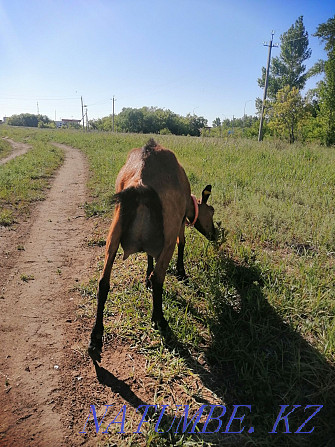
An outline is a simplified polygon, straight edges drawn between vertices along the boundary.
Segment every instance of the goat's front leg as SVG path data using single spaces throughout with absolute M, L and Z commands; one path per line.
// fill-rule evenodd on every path
M 185 272 L 184 265 L 184 260 L 185 236 L 185 223 L 183 223 L 181 227 L 177 241 L 178 247 L 177 269 L 177 279 L 181 281 L 187 282 L 187 276 Z
M 98 284 L 96 320 L 92 330 L 90 344 L 88 348 L 88 352 L 93 361 L 101 361 L 101 354 L 103 342 L 102 340 L 104 328 L 103 325 L 103 312 L 105 304 L 110 287 L 110 278 L 112 266 L 117 252 L 121 237 L 121 225 L 119 213 L 117 211 L 112 223 L 106 243 L 106 247 L 104 268 Z

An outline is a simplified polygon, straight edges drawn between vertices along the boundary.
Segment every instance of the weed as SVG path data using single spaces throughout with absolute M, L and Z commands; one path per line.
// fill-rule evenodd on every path
M 33 275 L 27 274 L 22 274 L 21 273 L 20 278 L 23 282 L 27 282 L 35 279 Z

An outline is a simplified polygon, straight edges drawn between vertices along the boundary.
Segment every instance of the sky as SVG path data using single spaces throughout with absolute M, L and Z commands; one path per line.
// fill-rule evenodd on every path
M 318 60 L 327 58 L 321 41 L 312 35 L 319 25 L 335 15 L 335 0 L 283 0 L 276 2 L 265 0 L 31 0 L 0 0 L 0 117 L 23 113 L 40 113 L 52 119 L 81 119 L 81 96 L 86 106 L 89 120 L 112 114 L 112 98 L 115 97 L 115 114 L 125 107 L 139 108 L 144 106 L 168 109 L 180 115 L 194 114 L 205 117 L 210 125 L 217 116 L 223 119 L 255 114 L 255 99 L 263 94 L 257 83 L 262 67 L 266 65 L 268 48 L 263 44 L 271 39 L 271 30 L 275 30 L 274 41 L 280 43 L 280 37 L 302 14 L 313 56 L 305 62 L 308 69 Z M 306 89 L 313 88 L 320 78 L 312 78 L 306 85 Z M 278 56 L 281 48 L 273 48 L 272 55 Z

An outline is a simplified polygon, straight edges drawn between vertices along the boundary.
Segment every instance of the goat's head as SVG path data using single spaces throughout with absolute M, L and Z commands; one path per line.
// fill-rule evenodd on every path
M 208 239 L 212 241 L 216 240 L 217 232 L 214 226 L 213 218 L 214 212 L 214 208 L 207 204 L 208 199 L 211 193 L 211 189 L 212 189 L 211 185 L 207 185 L 202 192 L 202 198 L 198 202 L 199 213 L 198 218 L 194 224 L 195 228 Z

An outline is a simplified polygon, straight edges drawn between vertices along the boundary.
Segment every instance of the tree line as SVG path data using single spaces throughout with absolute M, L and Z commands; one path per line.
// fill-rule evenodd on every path
M 38 114 L 38 115 L 26 113 L 24 113 L 17 115 L 13 115 L 6 121 L 8 125 L 16 126 L 33 127 L 55 127 L 55 125 L 54 121 L 50 120 L 46 115 L 42 115 Z
M 201 116 L 194 115 L 181 116 L 169 110 L 155 107 L 143 107 L 141 108 L 123 108 L 121 112 L 114 117 L 114 130 L 121 132 L 150 133 L 159 134 L 168 134 L 181 135 L 200 136 L 201 130 L 207 126 L 208 120 Z M 113 116 L 112 115 L 90 122 L 90 127 L 99 130 L 105 130 L 109 131 L 113 129 Z

